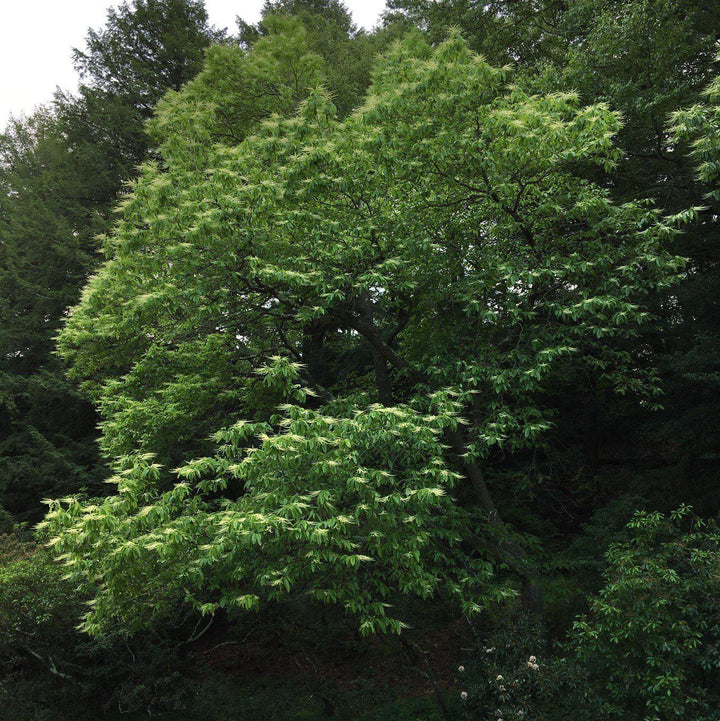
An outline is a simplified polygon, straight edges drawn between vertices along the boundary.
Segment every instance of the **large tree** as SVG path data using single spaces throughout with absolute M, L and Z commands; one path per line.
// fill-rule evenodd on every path
M 641 0 L 623 3 L 575 0 L 566 11 L 565 30 L 570 41 L 565 66 L 558 76 L 578 89 L 587 101 L 601 100 L 622 113 L 626 123 L 617 140 L 625 155 L 614 171 L 602 179 L 616 198 L 649 198 L 672 214 L 686 208 L 707 206 L 705 185 L 697 180 L 685 139 L 672 136 L 667 127 L 671 114 L 700 100 L 703 89 L 716 72 L 715 55 L 720 29 L 720 6 L 696 0 L 683 3 Z M 720 337 L 716 300 L 718 279 L 718 229 L 713 208 L 708 208 L 683 227 L 683 233 L 672 240 L 672 248 L 688 260 L 682 284 L 655 298 L 657 322 L 636 344 L 659 370 L 665 392 L 661 414 L 640 414 L 605 403 L 607 418 L 599 423 L 605 439 L 601 455 L 609 464 L 600 477 L 611 495 L 625 487 L 651 498 L 654 506 L 666 509 L 679 502 L 691 502 L 704 512 L 715 512 L 717 488 L 717 425 L 705 421 L 717 415 L 720 399 L 717 386 L 711 380 L 720 367 L 716 350 Z
M 449 26 L 458 26 L 471 47 L 496 62 L 511 62 L 518 68 L 517 82 L 530 91 L 544 93 L 575 88 L 584 104 L 602 102 L 622 114 L 623 124 L 615 143 L 624 152 L 613 169 L 585 168 L 586 175 L 608 188 L 617 201 L 646 198 L 669 213 L 706 205 L 704 186 L 696 180 L 686 143 L 673 138 L 666 127 L 670 114 L 698 102 L 703 88 L 716 72 L 716 42 L 720 34 L 720 7 L 700 0 L 679 3 L 668 0 L 568 0 L 522 0 L 487 2 L 460 0 L 391 0 L 388 21 L 400 14 L 419 24 L 434 43 L 441 39 Z M 601 385 L 581 391 L 581 379 L 568 377 L 556 387 L 557 404 L 565 409 L 565 422 L 558 425 L 557 436 L 564 453 L 545 459 L 544 470 L 548 480 L 544 501 L 549 516 L 569 517 L 561 508 L 568 506 L 575 517 L 586 520 L 588 511 L 624 492 L 640 493 L 657 506 L 667 509 L 682 500 L 712 512 L 717 489 L 716 425 L 704 421 L 716 415 L 720 397 L 709 379 L 717 373 L 718 317 L 716 304 L 718 240 L 714 208 L 707 208 L 671 240 L 670 249 L 689 259 L 682 283 L 653 299 L 657 321 L 627 347 L 640 361 L 657 367 L 664 388 L 663 411 L 651 413 L 613 398 Z M 585 494 L 575 494 L 577 476 L 586 477 Z
M 348 9 L 340 0 L 266 0 L 263 6 L 261 20 L 255 25 L 239 20 L 239 42 L 245 46 L 252 46 L 257 39 L 273 31 L 273 17 L 295 17 L 307 30 L 307 42 L 311 50 L 321 56 L 326 64 L 325 83 L 340 117 L 343 117 L 360 104 L 370 82 L 371 71 L 375 55 L 385 49 L 392 38 L 397 36 L 396 31 L 378 30 L 371 32 L 357 28 Z
M 70 154 L 57 126 L 57 119 L 51 111 L 40 110 L 27 120 L 13 122 L 0 140 L 0 343 L 0 376 L 3 385 L 0 400 L 0 503 L 14 514 L 38 517 L 40 497 L 94 482 L 101 471 L 94 444 L 96 417 L 93 409 L 64 378 L 60 362 L 52 355 L 53 339 L 65 309 L 75 301 L 95 258 L 93 235 L 105 228 L 103 212 L 93 201 L 93 173 L 82 154 Z
M 186 124 L 167 136 L 162 163 L 147 165 L 122 207 L 122 221 L 105 246 L 110 258 L 88 287 L 61 335 L 62 352 L 103 406 L 107 447 L 127 454 L 117 496 L 88 505 L 77 500 L 56 504 L 47 521 L 56 547 L 97 596 L 86 627 L 95 631 L 117 618 L 133 627 L 153 623 L 185 601 L 208 613 L 220 607 L 246 608 L 299 591 L 320 602 L 338 603 L 360 618 L 364 630 L 401 628 L 401 618 L 388 606 L 400 595 L 426 598 L 440 592 L 459 599 L 468 612 L 496 596 L 493 563 L 511 565 L 530 587 L 534 575 L 525 553 L 500 518 L 516 488 L 505 462 L 541 447 L 554 415 L 546 391 L 559 378 L 576 370 L 619 393 L 651 397 L 658 389 L 622 344 L 648 321 L 645 298 L 670 282 L 681 264 L 661 247 L 674 230 L 651 209 L 613 202 L 607 191 L 575 174 L 587 162 L 611 169 L 619 156 L 612 142 L 621 121 L 603 105 L 583 107 L 575 94 L 530 95 L 509 83 L 509 70 L 490 67 L 456 36 L 433 51 L 414 35 L 381 62 L 365 104 L 342 123 L 321 92 L 312 94 L 295 117 L 269 121 L 239 144 L 195 144 Z M 148 459 L 148 452 L 175 459 L 178 448 L 216 425 L 215 449 L 205 458 L 190 458 L 170 477 Z M 218 418 L 216 400 L 228 405 Z

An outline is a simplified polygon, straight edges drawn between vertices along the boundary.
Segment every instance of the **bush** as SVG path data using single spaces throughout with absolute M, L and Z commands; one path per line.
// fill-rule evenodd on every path
M 720 708 L 720 607 L 720 533 L 715 523 L 706 523 L 692 514 L 687 506 L 669 514 L 637 512 L 629 527 L 633 534 L 629 541 L 612 545 L 607 554 L 606 584 L 592 604 L 590 613 L 575 623 L 575 638 L 578 657 L 603 693 L 602 709 L 606 716 L 657 721 L 688 719 L 695 721 L 717 719 Z
M 194 690 L 192 682 L 182 675 L 183 667 L 177 657 L 178 641 L 159 635 L 128 638 L 112 633 L 94 639 L 75 628 L 88 607 L 73 584 L 64 577 L 65 571 L 46 551 L 11 535 L 0 536 L 0 706 L 2 718 L 14 721 L 61 721 L 78 719 L 78 709 L 116 708 L 124 712 L 138 710 L 148 711 L 177 710 L 185 705 Z
M 604 718 L 597 713 L 598 706 L 588 685 L 587 672 L 573 657 L 561 658 L 553 654 L 544 636 L 542 625 L 537 617 L 522 613 L 506 612 L 492 633 L 486 637 L 474 656 L 458 668 L 456 701 L 460 704 L 460 718 L 488 721 L 514 720 L 533 721 L 577 721 L 600 721 Z

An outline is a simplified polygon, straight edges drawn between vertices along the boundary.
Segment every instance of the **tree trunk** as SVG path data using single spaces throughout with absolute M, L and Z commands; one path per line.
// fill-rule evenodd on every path
M 466 444 L 461 432 L 457 429 L 446 433 L 469 485 L 474 501 L 485 511 L 489 523 L 494 527 L 499 529 L 503 528 L 504 524 L 485 482 L 482 470 L 477 464 L 465 458 Z M 542 593 L 539 582 L 539 572 L 529 560 L 522 546 L 511 540 L 501 542 L 498 551 L 499 558 L 506 563 L 521 576 L 523 581 L 522 596 L 523 604 L 527 610 L 538 615 L 542 613 L 543 605 Z

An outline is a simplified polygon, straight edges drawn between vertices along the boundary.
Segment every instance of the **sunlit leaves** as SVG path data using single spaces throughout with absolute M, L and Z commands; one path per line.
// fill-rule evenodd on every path
M 239 142 L 225 142 L 215 133 L 222 122 L 196 98 L 212 74 L 168 101 L 158 117 L 169 145 L 160 164 L 147 167 L 127 199 L 115 234 L 106 242 L 110 259 L 88 288 L 60 340 L 64 352 L 106 413 L 104 447 L 113 454 L 153 450 L 180 468 L 170 477 L 144 460 L 132 460 L 117 494 L 89 513 L 75 502 L 57 505 L 49 516 L 59 550 L 74 560 L 77 579 L 100 579 L 87 628 L 96 630 L 114 616 L 129 624 L 146 625 L 185 602 L 205 613 L 224 607 L 246 610 L 294 594 L 345 607 L 367 631 L 400 630 L 401 619 L 386 607 L 397 595 L 424 598 L 443 593 L 469 612 L 495 596 L 487 535 L 505 533 L 466 501 L 464 465 L 543 446 L 554 415 L 544 399 L 553 380 L 576 367 L 619 392 L 651 397 L 658 390 L 653 373 L 643 373 L 617 341 L 633 337 L 648 318 L 644 298 L 671 282 L 681 263 L 662 249 L 673 228 L 644 204 L 614 204 L 606 191 L 575 174 L 578 161 L 611 168 L 619 156 L 612 143 L 620 119 L 603 105 L 583 107 L 571 92 L 536 97 L 508 84 L 510 70 L 492 68 L 454 36 L 433 51 L 412 38 L 381 59 L 367 103 L 342 123 L 323 90 L 312 91 L 293 117 L 272 117 Z M 187 112 L 202 115 L 199 140 L 173 130 Z M 447 448 L 445 436 L 460 430 L 461 447 Z
M 74 498 L 53 503 L 43 528 L 56 535 L 49 543 L 63 555 L 75 578 L 99 577 L 95 602 L 85 625 L 91 631 L 118 617 L 128 628 L 151 625 L 182 602 L 190 602 L 204 614 L 220 608 L 252 610 L 265 600 L 279 599 L 296 592 L 321 602 L 339 604 L 358 618 L 363 631 L 399 631 L 403 625 L 393 609 L 397 594 L 427 598 L 443 592 L 472 607 L 497 595 L 487 563 L 470 559 L 460 545 L 471 527 L 471 516 L 456 506 L 451 492 L 458 478 L 445 465 L 440 437 L 449 416 L 424 416 L 406 407 L 371 407 L 347 416 L 334 417 L 288 404 L 277 431 L 262 424 L 240 424 L 216 435 L 221 447 L 217 458 L 196 460 L 175 471 L 182 480 L 164 493 L 154 485 L 159 470 L 146 459 L 137 458 L 117 480 L 119 494 L 99 504 L 81 506 Z M 223 477 L 240 481 L 246 492 L 235 501 L 211 500 Z

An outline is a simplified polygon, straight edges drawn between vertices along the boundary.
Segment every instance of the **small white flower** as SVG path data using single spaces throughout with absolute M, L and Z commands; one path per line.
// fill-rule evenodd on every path
M 461 666 L 458 667 L 458 672 L 463 673 L 465 671 L 465 667 L 461 665 Z
M 468 693 L 466 691 L 462 691 L 460 694 L 461 699 L 464 701 L 466 701 L 468 697 Z
M 493 652 L 497 649 L 494 647 L 490 647 L 492 648 L 486 648 L 484 652 L 488 654 Z
M 500 684 L 498 688 L 500 692 L 504 692 L 505 690 L 505 686 L 501 684 Z
M 532 654 L 529 658 L 529 663 L 533 664 L 536 663 L 537 660 L 535 656 L 533 655 Z
M 502 675 L 498 675 L 496 679 L 497 682 L 502 682 L 504 679 Z

